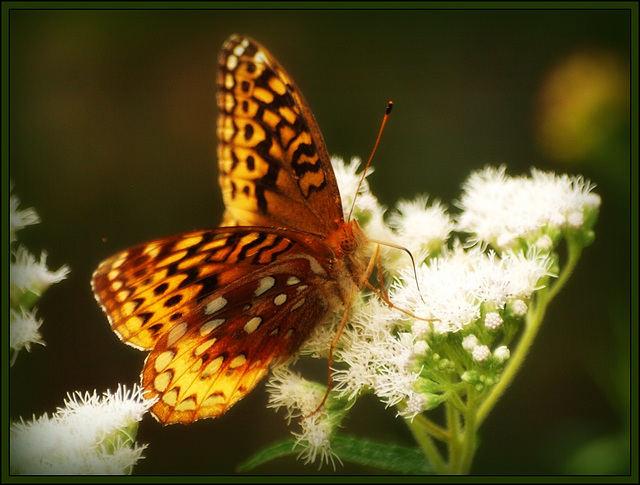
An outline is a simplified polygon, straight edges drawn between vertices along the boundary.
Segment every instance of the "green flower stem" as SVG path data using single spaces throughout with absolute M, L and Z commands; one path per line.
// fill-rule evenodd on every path
M 413 419 L 407 418 L 406 421 L 408 426 L 414 426 L 418 429 L 421 429 L 427 435 L 442 442 L 448 442 L 449 438 L 449 432 L 429 419 L 424 414 L 415 416 Z M 401 403 L 398 406 L 399 409 L 404 409 Z
M 460 414 L 450 403 L 446 403 L 446 420 L 450 438 L 448 444 L 448 457 L 449 461 L 448 465 L 449 473 L 451 473 L 451 470 L 456 468 L 459 461 L 461 448 L 461 437 L 460 428 L 461 424 L 460 419 Z
M 542 291 L 537 294 L 536 299 L 527 315 L 525 323 L 525 330 L 515 350 L 511 356 L 508 363 L 505 368 L 499 381 L 478 409 L 477 414 L 477 421 L 479 426 L 488 415 L 512 381 L 519 370 L 539 330 L 548 301 L 547 297 L 548 293 Z
M 568 254 L 567 263 L 564 269 L 560 274 L 558 278 L 549 290 L 549 294 L 548 301 L 550 302 L 562 288 L 572 273 L 576 266 L 582 252 L 583 246 L 579 240 L 572 234 L 570 234 L 566 236 L 567 238 Z
M 488 415 L 512 381 L 520 368 L 540 328 L 548 305 L 564 285 L 575 267 L 581 254 L 582 246 L 577 240 L 568 238 L 568 257 L 566 266 L 560 273 L 558 278 L 553 285 L 537 292 L 535 298 L 532 302 L 532 307 L 527 314 L 524 332 L 505 368 L 499 381 L 478 409 L 476 419 L 479 426 Z
M 476 440 L 479 423 L 476 414 L 477 401 L 475 393 L 472 389 L 469 393 L 467 403 L 467 413 L 465 414 L 464 429 L 464 434 L 461 442 L 462 446 L 460 453 L 460 458 L 455 469 L 451 470 L 452 474 L 465 475 L 470 472 L 471 467 L 477 446 Z
M 409 419 L 405 420 L 414 437 L 421 448 L 424 454 L 437 473 L 441 475 L 448 473 L 448 468 L 441 454 L 435 445 L 430 431 L 438 430 L 439 435 L 447 434 L 442 429 L 434 424 L 422 415 L 418 415 L 413 420 Z

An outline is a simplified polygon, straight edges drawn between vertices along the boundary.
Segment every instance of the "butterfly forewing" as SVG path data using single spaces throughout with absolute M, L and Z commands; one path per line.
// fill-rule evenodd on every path
M 247 225 L 285 227 L 318 234 L 331 234 L 343 220 L 340 197 L 329 156 L 316 121 L 301 94 L 284 70 L 264 48 L 254 41 L 245 37 L 233 36 L 224 45 L 219 58 L 218 103 L 220 113 L 218 121 L 218 157 L 220 173 L 219 179 L 227 211 L 224 221 Z

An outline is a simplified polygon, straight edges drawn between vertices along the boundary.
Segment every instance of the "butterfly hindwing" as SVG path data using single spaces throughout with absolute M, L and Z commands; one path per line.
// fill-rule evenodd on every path
M 113 329 L 123 341 L 138 348 L 153 349 L 146 362 L 143 373 L 143 384 L 149 397 L 161 397 L 152 411 L 164 422 L 189 422 L 202 417 L 219 415 L 249 391 L 264 376 L 273 360 L 293 353 L 329 310 L 329 304 L 318 289 L 324 282 L 320 263 L 306 253 L 310 250 L 303 244 L 275 232 L 248 227 L 231 227 L 190 233 L 161 239 L 123 251 L 102 263 L 94 274 L 93 285 L 96 296 L 111 321 Z
M 164 423 L 180 422 L 187 423 L 205 417 L 214 417 L 221 414 L 250 391 L 268 371 L 270 366 L 289 357 L 308 336 L 311 331 L 325 316 L 329 309 L 328 303 L 314 285 L 293 276 L 291 265 L 275 264 L 256 281 L 230 286 L 224 294 L 213 299 L 210 304 L 216 308 L 226 301 L 225 307 L 212 313 L 196 325 L 180 324 L 162 337 L 145 362 L 142 383 L 148 391 L 147 396 L 160 398 L 152 411 Z

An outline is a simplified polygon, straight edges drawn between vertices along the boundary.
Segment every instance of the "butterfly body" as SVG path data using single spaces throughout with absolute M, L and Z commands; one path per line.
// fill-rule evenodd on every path
M 265 49 L 247 37 L 232 36 L 224 45 L 219 60 L 218 93 L 219 180 L 226 208 L 221 227 L 167 237 L 128 249 L 102 262 L 91 279 L 94 293 L 120 340 L 139 349 L 149 350 L 142 373 L 142 383 L 148 398 L 159 398 L 151 411 L 161 423 L 189 423 L 198 419 L 219 416 L 256 386 L 272 365 L 287 360 L 331 313 L 347 310 L 366 279 L 370 245 L 357 221 L 345 221 L 340 196 L 325 144 L 310 109 L 287 74 Z

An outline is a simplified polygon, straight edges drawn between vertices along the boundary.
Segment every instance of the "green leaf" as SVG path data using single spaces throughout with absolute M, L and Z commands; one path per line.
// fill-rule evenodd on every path
M 397 445 L 347 436 L 334 436 L 331 441 L 331 449 L 341 460 L 382 470 L 393 473 L 422 475 L 429 474 L 434 474 L 434 470 L 429 464 L 420 450 L 416 448 Z M 298 451 L 294 451 L 295 439 L 290 439 L 277 442 L 260 451 L 238 467 L 238 472 L 247 472 L 262 464 L 277 458 L 298 454 Z
M 348 436 L 337 436 L 331 439 L 332 449 L 342 460 L 376 468 L 395 473 L 422 475 L 435 473 L 423 454 L 418 448 L 403 446 Z
M 282 457 L 294 454 L 293 450 L 296 440 L 292 439 L 288 439 L 282 441 L 276 442 L 268 446 L 251 457 L 246 461 L 237 466 L 238 472 L 242 473 L 250 471 L 260 465 L 270 461 L 276 458 Z

